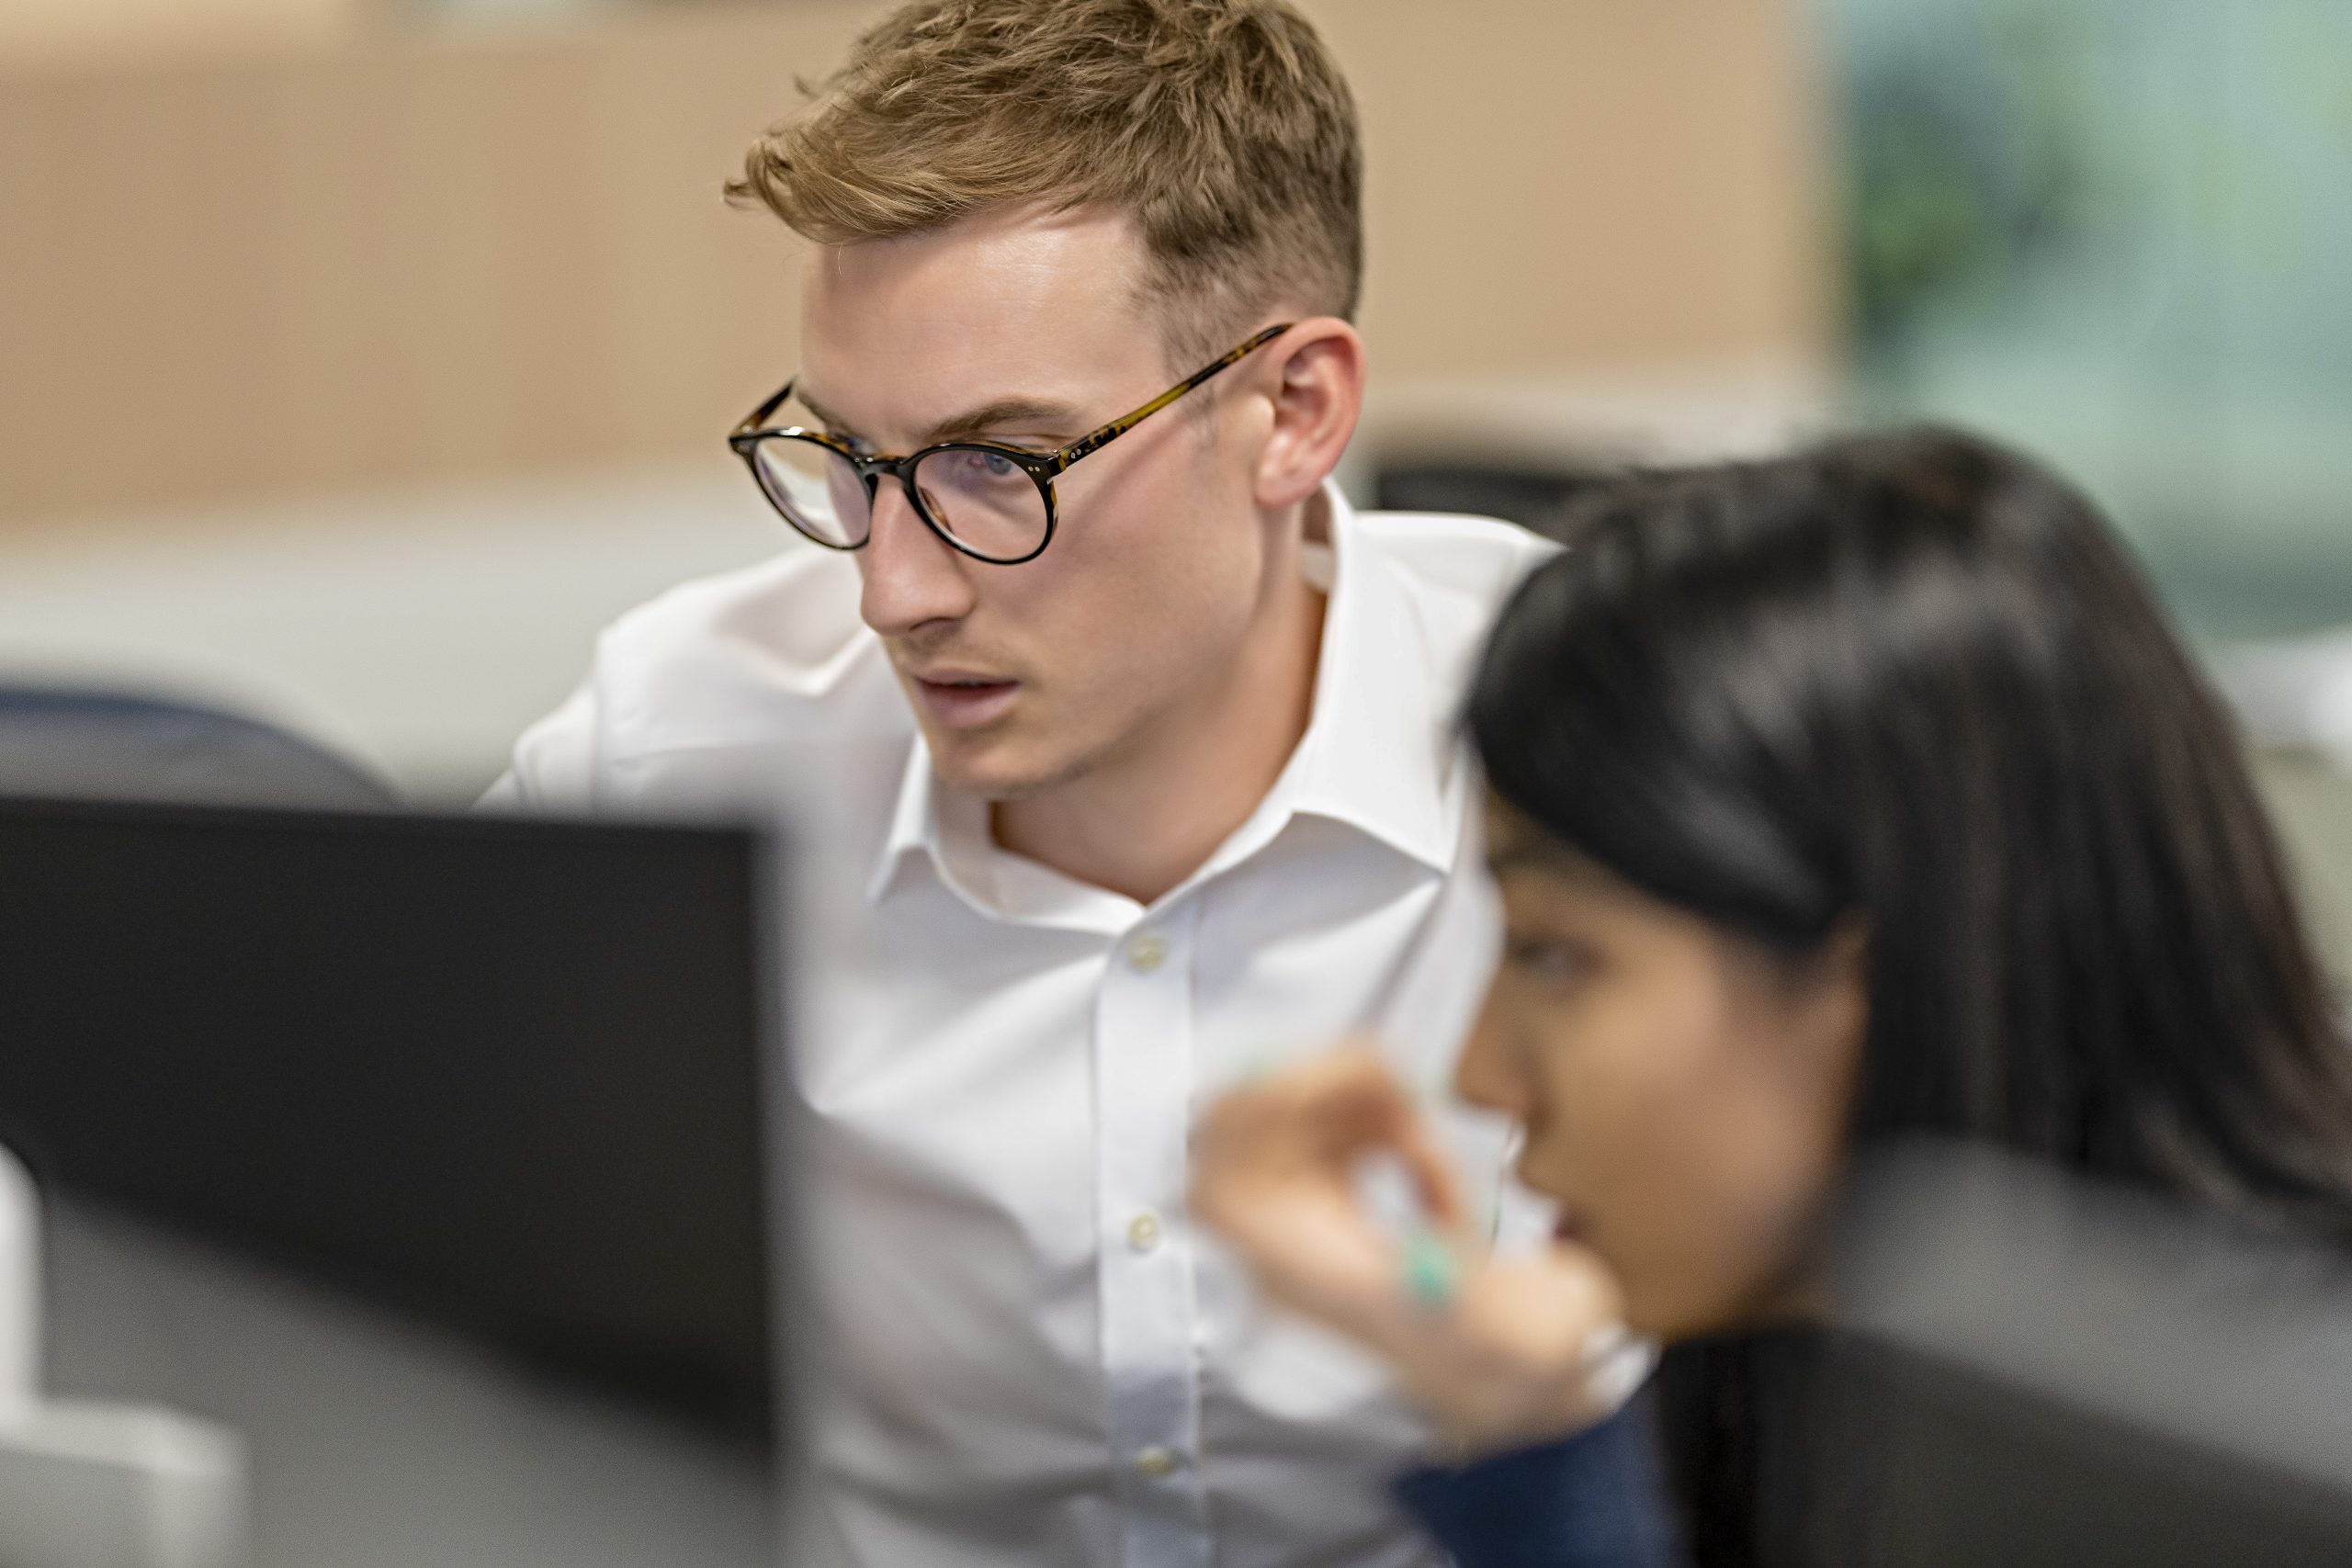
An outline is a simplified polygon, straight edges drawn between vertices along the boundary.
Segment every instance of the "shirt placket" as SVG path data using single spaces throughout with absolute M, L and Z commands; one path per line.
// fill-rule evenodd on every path
M 1112 952 L 1099 995 L 1093 1051 L 1098 1110 L 1097 1148 L 1098 1273 L 1108 1427 L 1124 1529 L 1124 1568 L 1207 1568 L 1213 1556 L 1207 1505 L 1199 1456 L 1199 1394 L 1195 1355 L 1193 1258 L 1182 1220 L 1193 1071 L 1193 978 L 1199 900 L 1149 914 L 1121 938 Z

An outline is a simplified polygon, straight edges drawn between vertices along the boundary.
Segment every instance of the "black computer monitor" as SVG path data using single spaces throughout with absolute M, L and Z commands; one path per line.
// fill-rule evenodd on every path
M 727 829 L 0 800 L 0 1135 L 45 1183 L 333 1286 L 529 1361 L 551 1374 L 764 1444 L 775 1410 L 762 1085 L 779 1061 L 774 852 L 753 831 Z
M 2326 1568 L 2352 1562 L 2352 1256 L 1982 1145 L 1922 1139 L 1889 1148 L 1860 1168 L 1842 1232 L 1835 1317 L 1844 1335 L 1838 1361 L 1867 1474 L 1877 1477 L 1885 1507 L 1877 1526 L 1890 1559 L 1920 1568 Z

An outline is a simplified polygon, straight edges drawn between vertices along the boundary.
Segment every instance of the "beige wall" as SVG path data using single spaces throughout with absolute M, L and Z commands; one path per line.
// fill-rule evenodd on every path
M 0 525 L 48 525 L 110 512 L 699 453 L 790 367 L 794 335 L 789 247 L 772 220 L 726 209 L 717 193 L 752 133 L 791 106 L 795 75 L 820 74 L 875 6 L 863 0 L 798 0 L 478 36 L 356 35 L 197 58 L 0 59 Z M 1788 0 L 1312 0 L 1363 100 L 1371 160 L 1368 329 L 1381 376 L 1400 380 L 1588 373 L 1637 366 L 1817 362 L 1824 334 L 1809 106 Z
M 787 11 L 718 12 L 577 31 L 446 40 L 372 40 L 253 60 L 29 72 L 0 86 L 0 210 L 11 215 L 0 290 L 0 518 L 643 457 L 711 440 L 767 387 L 789 352 L 790 288 L 778 227 L 721 205 L 718 188 L 752 131 L 786 104 L 794 73 L 816 69 L 845 42 L 863 6 L 803 3 Z
M 322 39 L 355 31 L 394 0 L 0 0 L 0 59 L 50 63 L 78 59 L 108 60 L 279 46 L 290 41 Z
M 1821 357 L 1827 330 L 1821 179 L 1808 40 L 1800 31 L 1801 0 L 1306 0 L 1345 64 L 1363 107 L 1370 175 L 1367 321 L 1384 369 L 1411 377 L 1620 367 L 1655 363 Z

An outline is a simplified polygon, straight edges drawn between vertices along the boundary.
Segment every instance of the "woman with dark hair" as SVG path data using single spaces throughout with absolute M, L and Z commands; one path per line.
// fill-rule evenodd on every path
M 1462 1094 L 1525 1127 L 1521 1178 L 1564 1206 L 1558 1243 L 1538 1258 L 1477 1261 L 1396 1241 L 1359 1208 L 1352 1174 L 1375 1151 L 1402 1157 L 1440 1224 L 1453 1219 L 1452 1190 L 1407 1095 L 1366 1053 L 1344 1053 L 1234 1095 L 1201 1128 L 1194 1201 L 1277 1298 L 1369 1342 L 1486 1466 L 1408 1482 L 1402 1495 L 1464 1562 L 1533 1562 L 1517 1499 L 1575 1453 L 1551 1438 L 1589 1419 L 1588 1348 L 1616 1322 L 1668 1345 L 1658 1402 L 1690 1553 L 1702 1563 L 1813 1563 L 1855 1554 L 1826 1517 L 1820 1336 L 1824 1228 L 1841 1173 L 1871 1147 L 1913 1133 L 1969 1138 L 2297 1235 L 2352 1244 L 2352 1069 L 2230 725 L 2096 512 L 2042 470 L 1971 437 L 1926 430 L 1839 440 L 1789 459 L 1634 479 L 1597 501 L 1568 551 L 1533 574 L 1498 623 L 1469 704 L 1468 728 L 1489 784 L 1488 851 L 1506 911 L 1506 951 L 1457 1076 Z M 1499 1558 L 1492 1536 L 1506 1517 L 1521 1534 Z

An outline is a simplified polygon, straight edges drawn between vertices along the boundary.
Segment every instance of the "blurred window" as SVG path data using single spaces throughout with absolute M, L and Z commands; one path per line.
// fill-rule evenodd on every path
M 1816 0 L 1826 21 L 1838 96 L 1855 392 L 1871 415 L 1941 417 L 1989 431 L 2052 459 L 2092 490 L 2129 532 L 2189 630 L 2209 641 L 2285 635 L 2352 622 L 2352 5 L 2343 0 Z

